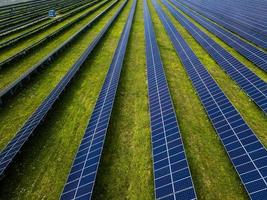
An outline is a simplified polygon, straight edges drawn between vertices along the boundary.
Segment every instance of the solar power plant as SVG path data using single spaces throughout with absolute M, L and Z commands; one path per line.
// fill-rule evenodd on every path
M 267 1 L 263 0 L 62 0 L 10 0 L 0 2 L 0 200 L 136 200 L 267 200 Z

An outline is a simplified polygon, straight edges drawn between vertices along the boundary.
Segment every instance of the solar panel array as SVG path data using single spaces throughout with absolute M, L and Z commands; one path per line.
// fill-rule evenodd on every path
M 1 34 L 7 32 L 12 31 L 12 29 L 16 29 L 21 28 L 26 25 L 26 26 L 30 23 L 37 21 L 43 21 L 48 20 L 48 15 L 47 17 L 48 12 L 51 8 L 55 9 L 58 12 L 62 14 L 65 9 L 69 7 L 71 7 L 78 4 L 80 0 L 78 0 L 74 2 L 71 0 L 63 0 L 65 1 L 59 0 L 55 0 L 57 1 L 46 1 L 40 4 L 38 4 L 34 9 L 33 6 L 28 6 L 28 7 L 23 13 L 16 15 L 14 11 L 12 12 L 13 11 L 10 12 L 11 16 L 3 17 L 5 18 L 0 19 L 0 32 Z
M 247 20 L 244 16 L 242 20 L 240 20 L 240 18 L 237 14 L 233 15 L 232 13 L 227 13 L 227 15 L 225 15 L 225 9 L 223 8 L 219 8 L 219 9 L 214 6 L 216 4 L 212 4 L 209 8 L 212 8 L 212 10 L 210 10 L 212 13 L 220 17 L 221 17 L 226 20 L 230 20 L 234 22 L 235 23 L 237 23 L 243 27 L 244 26 L 261 34 L 264 34 L 264 32 L 262 24 L 258 24 L 255 19 L 255 21 L 251 21 Z M 208 5 L 205 3 L 201 4 L 206 7 Z
M 181 24 L 199 43 L 212 57 L 219 65 L 251 98 L 263 111 L 263 112 L 267 114 L 267 84 L 255 74 L 240 62 L 228 52 L 197 27 L 186 18 L 179 12 L 170 5 L 167 0 L 161 0 L 164 4 L 170 11 L 173 15 Z
M 109 122 L 116 94 L 125 53 L 131 28 L 136 6 L 136 0 L 134 1 L 122 33 L 111 64 L 103 85 L 95 106 L 81 143 L 75 158 L 65 186 L 60 198 L 61 200 L 82 199 L 91 199 L 98 168 L 100 161 Z
M 265 49 L 267 49 L 267 39 L 263 36 L 252 31 L 252 30 L 242 27 L 238 24 L 231 22 L 231 20 L 225 20 L 213 14 L 209 11 L 205 10 L 201 5 L 197 5 L 190 1 L 179 1 L 181 2 L 194 10 L 217 23 L 227 29 L 239 35 L 249 41 Z
M 194 11 L 191 10 L 186 7 L 180 3 L 174 0 L 170 0 L 171 3 L 188 15 L 195 20 L 201 25 L 222 40 L 241 54 L 260 68 L 266 72 L 267 72 L 267 54 L 261 50 L 260 50 L 254 46 L 242 40 L 231 32 L 227 31 L 216 24 L 211 22 L 205 18 Z
M 3 99 L 4 99 L 14 92 L 18 87 L 22 87 L 24 82 L 28 80 L 31 75 L 39 69 L 47 65 L 48 64 L 58 56 L 61 51 L 62 51 L 76 40 L 82 34 L 87 30 L 91 28 L 94 23 L 95 23 L 120 1 L 116 0 L 89 22 L 76 32 L 69 38 L 51 52 L 37 63 L 30 68 L 22 74 L 19 77 L 19 78 L 12 82 L 2 89 L 0 91 L 0 106 L 2 103 Z M 17 54 L 13 56 L 3 62 L 0 62 L 0 69 L 2 65 L 7 63 L 5 62 L 9 63 L 9 61 L 13 61 L 17 59 L 29 50 L 32 51 L 32 47 L 33 48 L 40 45 L 48 38 L 45 38 L 40 41 L 32 45 L 21 51 Z M 61 30 L 66 28 L 64 25 L 62 28 L 58 29 L 57 33 L 52 33 L 52 35 L 48 36 L 47 37 L 52 39 L 54 34 L 57 34 L 61 32 Z M 107 1 L 104 1 L 98 6 L 91 10 L 91 11 L 99 9 L 97 8 L 102 5 L 107 3 Z
M 159 52 L 159 48 L 158 48 L 146 0 L 144 0 L 145 37 L 146 39 L 146 51 L 147 73 L 148 80 L 149 100 L 150 116 L 152 137 L 154 180 L 156 199 L 164 199 L 168 200 L 175 199 L 187 200 L 196 199 L 196 195 L 190 171 L 185 152 L 184 147 L 179 128 L 174 109 L 169 90 Z
M 23 32 L 17 35 L 6 40 L 0 42 L 0 49 L 2 50 L 10 47 L 15 44 L 28 38 L 34 34 L 36 34 L 41 32 L 47 29 L 52 26 L 57 24 L 67 19 L 76 14 L 80 11 L 84 10 L 86 8 L 83 6 L 55 19 L 53 20 L 48 22 L 41 25 L 36 28 L 26 32 Z M 45 37 L 45 38 L 50 40 L 59 33 L 63 32 L 65 30 L 70 27 L 77 22 L 86 17 L 90 14 L 96 11 L 101 6 L 99 5 L 104 5 L 105 0 L 101 3 L 100 4 L 98 0 L 94 0 L 89 4 L 86 5 L 86 7 L 93 7 L 92 9 L 91 9 L 74 20 L 66 24 L 60 28 Z M 7 61 L 1 61 L 0 66 L 3 66 L 4 62 L 7 63 Z M 25 54 L 28 49 L 28 48 L 24 48 Z M 94 8 L 93 6 L 97 4 L 99 4 L 95 7 Z M 10 56 L 9 59 L 13 57 L 15 56 Z M 2 36 L 0 33 L 0 37 Z
M 226 5 L 223 7 L 229 8 L 233 6 L 236 6 L 230 9 L 232 10 L 229 11 L 239 11 L 238 14 L 248 14 L 248 16 L 259 17 L 259 19 L 263 19 L 267 17 L 265 11 L 266 13 L 267 8 L 265 3 L 261 0 L 257 1 L 258 0 L 250 1 L 246 1 L 245 5 L 244 2 L 245 1 L 239 0 L 232 1 L 230 0 L 225 0 L 223 4 L 224 5 Z M 216 0 L 214 1 L 213 2 L 213 6 L 220 6 L 222 7 L 220 3 L 222 2 Z M 252 10 L 250 9 L 255 9 L 256 7 L 257 11 L 258 12 L 255 12 L 251 13 Z M 262 17 L 259 16 L 259 14 L 262 14 Z
M 231 20 L 231 21 L 240 25 L 245 28 L 250 29 L 254 31 L 263 35 L 267 34 L 266 33 L 266 24 L 263 23 L 262 20 L 257 20 L 257 18 L 253 17 L 253 20 L 249 19 L 248 19 L 246 15 L 241 15 L 237 12 L 231 12 L 231 8 L 229 11 L 229 7 L 227 8 L 226 9 L 224 3 L 221 7 L 220 3 L 218 6 L 214 0 L 213 3 L 209 4 L 205 3 L 207 2 L 194 1 L 194 2 L 198 3 L 210 12 L 219 17 L 227 21 L 227 20 Z M 235 6 L 233 2 L 232 6 Z
M 252 200 L 262 200 L 266 198 L 267 194 L 267 153 L 266 149 L 259 140 L 237 111 L 212 77 L 199 60 L 176 29 L 162 9 L 155 0 L 152 0 L 154 6 L 170 38 L 175 49 L 181 60 L 206 111 L 210 120 L 220 139 L 229 157 L 245 188 L 248 194 Z
M 249 29 L 255 32 L 255 33 L 262 34 L 264 37 L 266 33 L 265 27 L 266 29 L 266 21 L 263 20 L 264 16 L 266 17 L 266 14 L 258 15 L 261 13 L 258 9 L 255 13 L 255 7 L 251 10 L 252 9 L 247 6 L 247 4 L 239 5 L 239 9 L 232 10 L 233 8 L 237 8 L 237 6 L 234 1 L 222 4 L 220 1 L 214 1 L 210 4 L 207 4 L 207 2 L 205 2 L 197 0 L 191 0 L 190 3 L 202 8 L 203 9 L 215 15 L 219 18 L 226 20 L 229 20 L 233 25 L 238 24 L 240 27 Z M 249 13 L 252 16 L 248 16 Z M 227 14 L 226 16 L 226 12 L 227 10 Z M 253 13 L 251 12 L 254 11 Z M 261 18 L 259 17 L 262 16 Z
M 266 12 L 267 10 L 266 3 L 261 0 L 257 2 L 258 1 L 246 1 L 245 5 L 244 2 L 245 1 L 240 1 L 234 0 L 236 1 L 227 0 L 223 2 L 223 4 L 222 5 L 220 1 L 213 1 L 213 6 L 219 7 L 225 9 L 223 10 L 227 9 L 228 13 L 233 14 L 231 15 L 242 17 L 247 20 L 251 21 L 255 21 L 260 23 L 266 27 L 267 22 L 266 21 L 267 17 Z
M 25 32 L 23 32 L 15 36 L 16 37 L 10 37 L 12 38 L 0 42 L 0 49 L 3 49 L 15 44 L 20 41 L 22 41 L 30 36 L 31 36 L 34 34 L 39 33 L 44 30 L 52 26 L 53 25 L 57 24 L 67 19 L 81 11 L 87 8 L 91 7 L 99 2 L 98 0 L 94 0 L 86 5 L 78 8 L 69 12 L 68 13 L 53 20 L 43 24 L 32 30 Z M 73 24 L 77 21 L 87 16 L 86 13 L 71 22 L 73 22 Z M 88 11 L 89 14 L 96 10 L 94 6 L 94 9 Z M 64 29 L 62 28 L 58 29 L 60 30 Z M 0 37 L 2 36 L 0 33 Z M 54 35 L 53 33 L 51 36 Z M 2 63 L 4 61 L 0 62 Z
M 55 102 L 59 97 L 78 71 L 89 55 L 110 27 L 117 17 L 125 5 L 126 1 L 119 9 L 116 13 L 105 26 L 92 42 L 86 50 L 82 55 L 61 80 L 58 84 L 42 103 L 32 115 L 18 132 L 15 136 L 7 145 L 0 154 L 0 176 L 1 176 L 25 143 L 41 122 L 44 118 Z

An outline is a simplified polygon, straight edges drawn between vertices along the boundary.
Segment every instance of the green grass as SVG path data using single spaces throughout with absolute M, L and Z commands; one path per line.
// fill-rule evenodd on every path
M 104 148 L 103 154 L 95 187 L 93 199 L 98 200 L 106 199 L 111 200 L 125 199 L 136 200 L 150 200 L 154 199 L 153 194 L 153 179 L 151 153 L 150 138 L 150 130 L 147 93 L 146 76 L 145 50 L 143 12 L 143 1 L 139 0 L 137 6 L 126 54 L 125 58 L 118 90 Z
M 22 59 L 19 60 L 13 64 L 4 68 L 0 71 L 0 89 L 2 89 L 9 84 L 15 80 L 24 72 L 38 62 L 52 51 L 62 44 L 63 42 L 69 38 L 84 26 L 96 16 L 113 3 L 115 1 L 111 1 L 105 5 L 92 14 L 82 20 L 63 33 L 59 35 L 52 40 L 51 40 L 37 48 L 32 52 Z
M 10 99 L 5 106 L 0 109 L 0 130 L 1 134 L 0 139 L 0 149 L 2 149 L 7 143 L 15 134 L 35 109 L 39 106 L 42 101 L 56 85 L 60 80 L 66 73 L 67 71 L 75 62 L 87 47 L 96 35 L 104 26 L 108 21 L 112 15 L 119 6 L 120 3 L 114 6 L 107 14 L 100 19 L 96 25 L 86 32 L 68 48 L 63 52 L 59 56 L 55 61 L 39 74 L 33 77 L 33 78 L 15 97 Z
M 1 182 L 0 191 L 0 199 L 50 199 L 58 199 L 62 190 L 76 152 L 83 135 L 84 131 L 100 90 L 112 58 L 114 51 L 114 47 L 116 46 L 131 4 L 127 4 L 117 21 L 108 33 L 105 38 L 90 57 L 84 65 L 79 74 L 57 104 L 55 105 L 52 113 L 48 115 L 47 119 L 27 144 L 23 151 L 9 171 L 5 179 Z
M 266 116 L 257 106 L 254 102 L 249 99 L 249 98 L 240 88 L 221 68 L 212 58 L 197 42 L 176 20 L 169 12 L 167 12 L 183 37 L 191 47 L 196 55 L 200 58 L 200 60 L 208 70 L 233 104 L 241 114 L 249 125 L 255 132 L 262 142 L 267 146 L 267 120 Z M 246 61 L 246 63 L 250 63 L 250 65 L 254 65 L 248 61 L 243 57 L 232 49 L 225 44 L 209 32 L 209 36 L 213 37 L 217 42 L 228 50 L 238 58 L 238 59 Z M 261 75 L 261 71 L 258 71 L 257 75 Z M 265 73 L 262 77 L 266 77 Z M 164 10 L 167 11 L 167 10 L 164 6 Z
M 246 199 L 246 195 L 237 175 L 234 170 L 212 126 L 211 125 L 190 81 L 167 35 L 164 30 L 164 27 L 161 23 L 151 3 L 149 5 L 158 42 L 170 89 L 182 134 L 189 163 L 197 193 L 199 199 L 207 199 L 211 200 L 222 199 L 226 200 L 239 199 Z M 198 51 L 198 56 L 201 55 L 207 59 L 206 64 L 213 65 L 212 61 L 206 53 L 201 50 L 199 46 L 186 32 L 178 23 L 174 23 L 184 38 L 191 39 L 189 42 L 194 51 Z

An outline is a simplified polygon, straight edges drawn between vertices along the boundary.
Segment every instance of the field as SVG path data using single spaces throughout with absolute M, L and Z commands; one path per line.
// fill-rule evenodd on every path
M 0 184 L 0 200 L 59 199 L 93 111 L 110 66 L 133 4 L 135 0 L 128 0 L 116 19 L 83 63 L 77 73 L 36 128 L 3 174 Z M 117 199 L 146 200 L 155 199 L 151 134 L 150 112 L 146 58 L 146 41 L 144 21 L 144 0 L 137 0 L 137 3 L 130 32 L 111 115 L 108 125 L 105 141 L 94 187 L 92 199 L 119 200 Z M 30 77 L 4 98 L 0 110 L 0 148 L 2 152 L 7 145 L 16 135 L 36 110 L 59 83 L 85 51 L 99 33 L 125 2 L 121 0 L 99 0 L 93 5 L 81 10 L 67 18 L 4 48 L 0 48 L 0 63 L 22 51 L 73 21 L 73 24 L 50 39 L 19 56 L 16 60 L 6 64 L 0 68 L 0 94 L 6 88 L 75 34 L 80 29 L 100 15 L 97 19 L 62 50 L 54 55 L 51 60 L 32 73 Z M 152 2 L 147 1 L 163 66 L 180 130 L 197 197 L 201 200 L 238 200 L 250 198 L 231 161 L 192 83 L 180 57 L 177 53 Z M 192 50 L 261 142 L 266 148 L 267 142 L 267 121 L 266 114 L 236 82 L 225 71 L 182 24 L 178 22 L 162 1 L 157 1 L 170 20 Z M 181 10 L 172 4 L 175 9 L 249 69 L 266 84 L 267 73 Z M 54 19 L 50 19 L 0 37 L 0 44 L 33 30 Z M 266 50 L 250 42 L 246 43 L 260 50 L 266 54 Z M 69 11 L 58 16 L 65 16 Z M 80 19 L 88 11 L 88 15 Z M 101 14 L 106 9 L 105 14 Z

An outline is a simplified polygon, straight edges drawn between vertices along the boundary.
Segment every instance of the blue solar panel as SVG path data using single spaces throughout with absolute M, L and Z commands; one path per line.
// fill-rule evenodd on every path
M 83 54 L 71 68 L 54 89 L 42 103 L 32 115 L 26 122 L 16 135 L 8 144 L 3 150 L 0 154 L 0 175 L 2 175 L 11 162 L 31 135 L 36 129 L 40 123 L 45 117 L 48 112 L 67 86 L 78 71 L 89 55 L 110 27 L 117 17 L 125 4 L 125 2 L 96 37 Z
M 169 4 L 166 0 L 162 0 L 164 4 L 170 11 L 173 15 L 181 24 L 200 44 L 212 57 L 219 65 L 250 97 L 266 114 L 267 112 L 267 84 L 255 74 L 223 48 L 197 27 L 186 18 Z
M 249 41 L 265 49 L 267 49 L 267 39 L 266 37 L 251 30 L 240 26 L 239 24 L 235 23 L 234 23 L 230 20 L 225 20 L 217 16 L 206 10 L 201 6 L 197 4 L 197 5 L 191 2 L 187 1 L 182 1 L 182 3 L 186 5 L 196 11 L 208 18 L 212 20 L 220 25 L 233 32 L 239 35 Z
M 222 143 L 248 194 L 252 200 L 260 200 L 267 196 L 267 152 L 265 148 L 228 99 L 218 85 L 205 68 L 190 48 L 171 22 L 171 21 L 163 11 L 161 7 L 157 4 L 156 0 L 152 0 L 154 6 L 170 38 L 175 49 L 181 60 L 206 111 L 210 120 Z
M 232 47 L 242 55 L 266 72 L 267 72 L 267 54 L 254 46 L 242 40 L 238 37 L 230 32 L 211 22 L 196 12 L 189 9 L 176 1 L 172 0 L 169 1 L 172 3 L 178 8 L 184 12 L 199 23 L 201 25 L 221 39 L 230 46 Z
M 133 3 L 133 4 L 123 31 L 122 33 L 111 64 L 100 93 L 93 112 L 78 151 L 74 160 L 72 167 L 60 198 L 61 200 L 82 199 L 91 199 L 98 168 L 100 161 L 105 139 L 108 126 L 119 81 L 121 70 L 126 49 L 131 28 L 133 18 L 136 6 L 136 0 Z
M 145 32 L 146 44 L 147 75 L 148 79 L 149 98 L 150 116 L 152 137 L 152 143 L 154 178 L 155 193 L 156 199 L 180 199 L 185 200 L 196 199 L 196 195 L 193 184 L 192 179 L 183 144 L 173 105 L 171 98 L 159 52 L 147 4 L 145 0 L 144 5 Z

